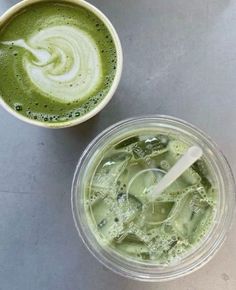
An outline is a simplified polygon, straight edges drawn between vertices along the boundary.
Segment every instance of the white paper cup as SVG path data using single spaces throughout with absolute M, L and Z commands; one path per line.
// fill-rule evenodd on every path
M 93 109 L 84 115 L 75 119 L 62 122 L 51 123 L 43 122 L 36 120 L 28 118 L 19 113 L 13 109 L 0 97 L 0 103 L 4 109 L 19 119 L 28 123 L 31 124 L 47 128 L 51 128 L 55 129 L 60 128 L 64 128 L 74 126 L 84 122 L 99 113 L 108 103 L 111 99 L 115 92 L 119 83 L 121 77 L 123 64 L 123 56 L 121 44 L 117 33 L 111 22 L 109 20 L 101 11 L 91 4 L 85 1 L 81 0 L 61 0 L 61 2 L 66 2 L 76 4 L 85 8 L 96 15 L 105 25 L 109 31 L 115 44 L 117 59 L 116 71 L 114 79 L 110 88 L 108 92 L 104 97 L 102 101 Z M 43 2 L 45 0 L 23 0 L 12 7 L 3 14 L 0 18 L 0 29 L 6 23 L 20 10 L 34 3 Z

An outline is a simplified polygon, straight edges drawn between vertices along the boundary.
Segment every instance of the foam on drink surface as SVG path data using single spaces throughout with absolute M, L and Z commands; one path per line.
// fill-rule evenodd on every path
M 43 29 L 43 30 L 34 34 L 26 41 L 22 39 L 1 43 L 7 45 L 11 45 L 24 48 L 26 52 L 23 58 L 23 66 L 29 78 L 34 86 L 41 92 L 45 94 L 50 98 L 55 99 L 61 102 L 67 102 L 80 101 L 92 93 L 96 88 L 101 80 L 102 69 L 99 50 L 91 36 L 78 28 L 67 25 L 58 25 Z
M 80 117 L 91 111 L 102 101 L 109 91 L 115 78 L 117 62 L 117 53 L 113 38 L 105 24 L 93 13 L 84 8 L 69 2 L 53 1 L 44 1 L 39 3 L 34 3 L 21 10 L 2 27 L 0 33 L 0 95 L 12 109 L 29 118 L 47 122 L 63 122 Z

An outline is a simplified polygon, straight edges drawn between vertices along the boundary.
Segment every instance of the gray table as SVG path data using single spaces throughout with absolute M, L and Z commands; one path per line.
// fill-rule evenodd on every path
M 187 277 L 166 283 L 152 284 L 131 281 L 118 276 L 107 270 L 94 259 L 84 247 L 75 229 L 72 218 L 70 204 L 70 189 L 73 172 L 80 154 L 88 143 L 100 132 L 108 126 L 119 120 L 136 115 L 154 113 L 167 114 L 180 117 L 200 127 L 213 137 L 222 148 L 236 173 L 236 134 L 236 0 L 92 0 L 94 4 L 106 13 L 118 30 L 124 49 L 124 70 L 120 85 L 112 101 L 98 116 L 82 125 L 68 129 L 55 131 L 34 127 L 20 122 L 0 108 L 0 275 L 0 290 L 118 290 L 122 289 L 133 290 L 149 289 L 170 290 L 236 290 L 236 230 L 235 223 L 226 243 L 215 257 L 207 266 Z M 0 0 L 1 13 L 12 5 L 15 1 Z

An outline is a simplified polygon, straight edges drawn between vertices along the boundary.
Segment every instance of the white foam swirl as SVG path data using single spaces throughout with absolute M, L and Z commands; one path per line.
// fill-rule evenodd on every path
M 36 57 L 26 54 L 23 59 L 23 65 L 32 83 L 43 93 L 62 102 L 69 102 L 86 98 L 99 84 L 101 80 L 101 62 L 98 48 L 90 35 L 73 26 L 65 25 L 61 25 L 46 28 L 36 33 L 26 41 L 22 39 L 12 41 L 2 42 L 5 44 L 12 44 L 24 48 Z

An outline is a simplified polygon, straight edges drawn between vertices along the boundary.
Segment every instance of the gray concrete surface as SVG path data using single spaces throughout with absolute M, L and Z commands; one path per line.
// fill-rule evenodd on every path
M 20 122 L 0 108 L 0 281 L 0 290 L 111 290 L 236 290 L 236 227 L 235 223 L 226 243 L 220 251 L 208 265 L 193 274 L 172 282 L 150 284 L 132 281 L 118 276 L 107 270 L 95 260 L 85 248 L 77 234 L 72 219 L 70 204 L 70 189 L 73 172 L 78 159 L 85 146 L 101 131 L 118 120 L 136 115 L 155 113 L 167 114 L 180 117 L 200 127 L 215 139 L 227 156 L 236 174 L 236 134 L 236 0 L 92 0 L 94 4 L 105 12 L 118 30 L 124 49 L 124 70 L 120 85 L 112 101 L 98 116 L 82 125 L 70 129 L 54 131 L 34 127 Z M 14 1 L 0 0 L 1 13 L 12 5 Z

